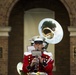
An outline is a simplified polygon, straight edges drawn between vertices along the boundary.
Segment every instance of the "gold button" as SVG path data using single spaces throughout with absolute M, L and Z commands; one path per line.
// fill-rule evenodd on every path
M 30 62 L 29 63 L 30 65 Z
M 46 61 L 48 60 L 47 58 Z
M 30 59 L 30 56 L 29 57 Z
M 48 58 L 47 55 L 46 58 Z
M 29 58 L 28 60 L 30 60 Z

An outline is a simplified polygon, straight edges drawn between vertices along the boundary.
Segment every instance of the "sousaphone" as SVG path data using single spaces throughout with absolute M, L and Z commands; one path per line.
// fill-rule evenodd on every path
M 63 36 L 63 30 L 60 24 L 55 20 L 51 18 L 46 18 L 44 19 L 43 19 L 40 21 L 38 29 L 39 31 L 40 36 L 44 37 L 46 42 L 52 44 L 56 44 L 60 42 L 62 40 Z
M 60 42 L 62 40 L 63 36 L 63 30 L 60 24 L 55 20 L 51 18 L 46 18 L 40 21 L 38 29 L 39 31 L 40 36 L 44 38 L 45 40 L 45 42 L 52 44 L 56 44 Z M 21 62 L 20 61 L 17 65 L 17 70 L 19 74 L 20 75 L 21 75 L 21 72 L 20 72 L 22 69 L 23 63 Z M 39 75 L 37 74 L 33 73 L 30 75 Z M 45 74 L 41 72 L 41 74 L 40 75 L 45 75 Z

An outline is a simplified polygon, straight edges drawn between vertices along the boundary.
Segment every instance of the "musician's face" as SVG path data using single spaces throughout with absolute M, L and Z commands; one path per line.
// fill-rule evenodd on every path
M 35 42 L 34 45 L 35 49 L 37 49 L 41 51 L 42 51 L 43 46 L 43 42 L 39 41 L 40 42 Z

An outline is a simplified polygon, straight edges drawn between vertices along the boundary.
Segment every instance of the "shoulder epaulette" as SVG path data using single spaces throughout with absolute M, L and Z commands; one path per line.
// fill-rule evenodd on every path
M 52 56 L 52 53 L 50 52 L 43 51 L 45 52 L 43 53 L 49 56 Z
M 30 56 L 31 52 L 24 52 L 24 55 L 28 56 L 29 54 Z

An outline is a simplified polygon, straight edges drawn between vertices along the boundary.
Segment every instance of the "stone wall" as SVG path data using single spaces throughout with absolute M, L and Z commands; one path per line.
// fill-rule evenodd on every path
M 75 42 L 76 38 L 76 28 L 74 27 L 69 27 L 68 29 L 70 33 L 70 75 L 75 75 L 76 73 L 76 40 Z
M 8 73 L 8 38 L 9 34 L 7 33 L 12 29 L 9 27 L 0 27 L 0 75 L 7 75 Z
M 76 43 L 75 39 L 76 41 L 76 36 L 71 36 L 71 40 L 70 45 L 71 43 L 70 49 L 71 47 L 70 54 L 70 58 L 71 56 L 70 61 L 70 72 L 71 70 L 70 74 L 72 75 L 75 75 L 76 73 L 76 52 L 75 51 L 76 47 Z
M 8 71 L 7 67 L 8 69 L 8 37 L 0 37 L 0 48 L 2 48 L 2 55 L 0 59 L 0 75 L 7 75 Z
M 8 39 L 8 34 L 10 30 L 7 29 L 9 24 L 9 18 L 11 11 L 14 7 L 18 1 L 19 0 L 0 0 L 0 28 L 1 26 L 0 33 L 0 47 L 2 47 L 2 53 L 3 51 L 2 56 L 2 58 L 0 58 L 0 75 L 8 75 L 8 45 L 9 47 L 8 42 L 9 37 Z M 73 46 L 75 46 L 76 48 L 76 40 L 75 42 L 76 38 L 75 36 L 71 37 L 72 36 L 68 37 L 69 33 L 66 28 L 65 27 L 65 26 L 62 27 L 67 30 L 65 30 L 65 35 L 67 31 L 68 33 L 67 32 L 68 35 L 64 37 L 64 40 L 66 40 L 66 37 L 69 42 L 68 43 L 69 44 L 70 44 L 70 46 L 69 48 L 69 45 L 67 45 L 66 45 L 66 49 L 68 46 L 68 49 L 70 48 L 70 62 L 69 64 L 68 66 L 69 57 L 68 58 L 69 53 L 67 52 L 65 52 L 64 47 L 65 49 L 65 44 L 62 48 L 62 44 L 60 44 L 56 45 L 56 50 L 57 48 L 56 52 L 56 56 L 60 56 L 60 58 L 58 57 L 56 57 L 57 62 L 56 62 L 58 70 L 57 68 L 56 72 L 53 73 L 56 75 L 61 75 L 62 72 L 64 75 L 69 75 L 67 74 L 74 75 L 76 74 L 76 63 L 75 65 L 76 62 L 73 57 Z M 76 26 L 75 23 L 76 25 L 76 0 L 60 0 L 66 8 L 68 12 L 70 21 L 70 27 L 71 26 Z M 70 73 L 65 73 L 68 72 L 69 72 L 69 70 L 65 72 L 65 67 L 62 65 L 64 64 L 68 65 L 67 67 L 68 69 L 70 64 Z M 66 43 L 68 42 L 66 41 L 61 42 L 66 44 Z M 62 57 L 65 57 L 65 55 L 68 57 L 64 58 Z M 6 28 L 6 31 L 3 29 Z M 61 51 L 58 51 L 59 48 Z M 60 74 L 60 70 L 62 70 L 61 72 Z M 60 21 L 60 19 L 57 20 Z M 23 56 L 19 57 L 22 58 L 22 57 Z M 9 60 L 10 62 L 12 61 L 10 60 Z M 65 23 L 68 24 L 67 22 Z M 68 26 L 69 26 L 69 25 L 66 25 Z M 70 39 L 70 41 L 68 40 Z M 68 51 L 69 51 L 69 50 L 66 50 Z M 20 58 L 19 60 L 21 60 Z M 64 59 L 64 63 L 63 61 Z M 60 67 L 61 66 L 63 67 Z M 13 70 L 13 67 L 12 68 Z

